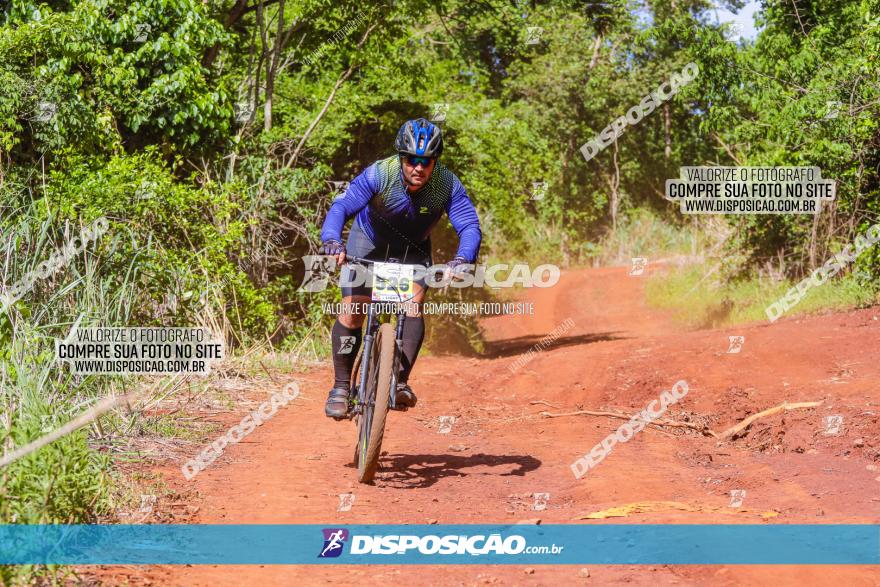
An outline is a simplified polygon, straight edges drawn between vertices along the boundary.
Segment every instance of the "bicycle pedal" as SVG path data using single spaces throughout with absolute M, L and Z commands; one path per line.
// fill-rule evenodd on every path
M 356 414 L 355 410 L 351 409 L 344 415 L 340 416 L 329 416 L 332 420 L 339 421 L 352 420 L 355 418 Z

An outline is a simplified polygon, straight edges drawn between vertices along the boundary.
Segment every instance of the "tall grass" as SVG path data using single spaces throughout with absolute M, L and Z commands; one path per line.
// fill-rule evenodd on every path
M 126 325 L 136 298 L 137 264 L 133 261 L 122 275 L 109 275 L 101 270 L 108 246 L 109 232 L 56 272 L 33 283 L 33 288 L 0 316 L 0 451 L 4 456 L 64 424 L 121 385 L 121 377 L 73 376 L 55 360 L 54 338 L 65 338 L 72 327 Z M 93 522 L 110 509 L 113 488 L 111 459 L 90 445 L 89 429 L 80 429 L 0 469 L 0 523 L 36 524 Z M 8 287 L 21 281 L 24 275 L 80 231 L 80 227 L 69 225 L 60 231 L 51 216 L 40 219 L 36 205 L 13 219 L 3 220 L 0 247 L 2 281 Z M 48 570 L 34 567 L 1 567 L 0 579 L 3 583 L 24 582 Z
M 776 280 L 754 275 L 728 280 L 714 278 L 713 269 L 704 263 L 677 268 L 671 268 L 667 271 L 653 275 L 646 284 L 646 299 L 651 306 L 670 311 L 678 321 L 690 327 L 700 328 L 767 320 L 765 308 L 784 296 L 786 292 L 797 284 L 797 280 L 788 279 Z M 851 273 L 840 278 L 832 280 L 819 287 L 811 288 L 797 305 L 786 313 L 786 317 L 806 315 L 824 311 L 843 310 L 866 306 L 878 302 L 877 286 L 865 283 Z
M 601 265 L 629 265 L 633 257 L 646 257 L 649 262 L 665 256 L 679 255 L 696 256 L 709 244 L 704 230 L 695 224 L 685 224 L 678 226 L 662 219 L 649 209 L 639 208 L 630 211 L 621 220 L 616 230 L 609 232 L 598 244 L 592 257 Z
M 182 429 L 175 421 L 140 416 L 180 386 L 186 378 L 172 377 L 159 382 L 128 376 L 73 376 L 55 357 L 55 339 L 65 338 L 73 328 L 124 326 L 203 326 L 228 343 L 253 340 L 253 332 L 247 331 L 247 311 L 258 302 L 244 302 L 241 296 L 254 291 L 252 284 L 237 285 L 248 277 L 240 268 L 197 263 L 204 250 L 178 244 L 176 249 L 155 236 L 163 221 L 150 224 L 116 216 L 110 219 L 110 229 L 58 270 L 34 281 L 32 288 L 0 315 L 0 455 L 5 456 L 57 429 L 104 398 L 137 391 L 144 402 L 109 412 L 85 427 L 0 468 L 0 523 L 91 523 L 115 518 L 116 508 L 128 501 L 129 480 L 119 473 L 108 449 L 118 440 L 137 434 L 175 434 Z M 3 295 L 43 261 L 81 232 L 82 227 L 53 213 L 45 199 L 29 200 L 20 185 L 15 194 L 9 184 L 0 186 L 0 276 Z M 281 362 L 324 355 L 325 330 L 319 315 L 321 304 L 309 304 L 310 320 L 292 325 L 292 335 L 279 353 L 266 353 L 271 342 L 258 343 L 243 350 L 228 369 L 239 371 L 257 366 L 249 357 L 270 358 Z M 57 579 L 61 570 L 21 566 L 0 568 L 0 584 L 33 582 L 37 578 Z M 224 248 L 211 241 L 218 249 L 214 257 L 223 260 Z
M 90 296 L 80 295 L 83 290 L 94 289 L 94 268 L 85 267 L 86 275 L 76 275 L 74 259 L 70 266 L 39 282 L 0 319 L 2 342 L 0 358 L 0 405 L 2 409 L 0 440 L 4 453 L 37 438 L 100 393 L 101 383 L 95 379 L 75 383 L 55 362 L 53 337 L 61 334 L 62 326 L 85 307 L 94 312 Z M 0 521 L 24 523 L 88 520 L 105 487 L 100 474 L 106 462 L 89 451 L 84 433 L 71 435 L 4 468 L 0 477 Z M 5 284 L 15 283 L 45 257 L 51 247 L 51 221 L 33 222 L 28 218 L 16 227 L 4 226 L 6 238 L 0 244 L 0 254 L 8 261 L 3 268 Z M 29 227 L 37 225 L 40 229 L 32 233 Z M 32 254 L 19 255 L 22 250 Z

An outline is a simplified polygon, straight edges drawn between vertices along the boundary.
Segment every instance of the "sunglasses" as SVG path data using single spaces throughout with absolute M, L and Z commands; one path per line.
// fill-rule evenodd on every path
M 426 167 L 430 165 L 432 158 L 428 157 L 422 157 L 418 156 L 406 155 L 406 160 L 409 165 L 414 167 L 420 164 Z

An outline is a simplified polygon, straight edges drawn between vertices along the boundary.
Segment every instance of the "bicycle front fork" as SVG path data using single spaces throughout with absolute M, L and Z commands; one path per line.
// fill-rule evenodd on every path
M 356 411 L 361 411 L 366 402 L 365 392 L 370 369 L 370 361 L 373 350 L 373 342 L 379 327 L 378 316 L 372 304 L 369 305 L 367 317 L 365 334 L 363 338 L 361 364 L 357 394 L 357 400 Z M 393 362 L 391 388 L 389 396 L 389 409 L 396 409 L 396 390 L 401 362 L 403 329 L 406 317 L 405 311 L 397 315 L 397 321 L 395 333 L 395 343 L 396 351 L 393 357 Z

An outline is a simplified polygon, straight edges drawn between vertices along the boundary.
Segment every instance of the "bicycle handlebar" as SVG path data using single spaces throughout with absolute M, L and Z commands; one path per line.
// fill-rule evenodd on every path
M 388 262 L 386 261 L 378 261 L 361 258 L 354 256 L 350 256 L 346 254 L 345 261 L 351 263 L 370 264 L 374 264 L 377 262 Z
M 345 262 L 358 263 L 366 265 L 378 263 L 386 263 L 407 264 L 397 260 L 390 260 L 380 261 L 361 258 L 359 257 L 346 255 Z M 461 277 L 457 276 L 453 272 L 452 279 L 456 281 L 461 281 Z M 438 275 L 444 271 L 436 268 L 433 275 Z
M 407 264 L 397 260 L 388 260 L 380 261 L 361 258 L 359 257 L 346 255 L 345 262 L 348 263 L 357 263 L 366 265 L 378 263 L 384 263 Z M 439 275 L 444 271 L 441 269 L 435 269 L 433 275 Z

